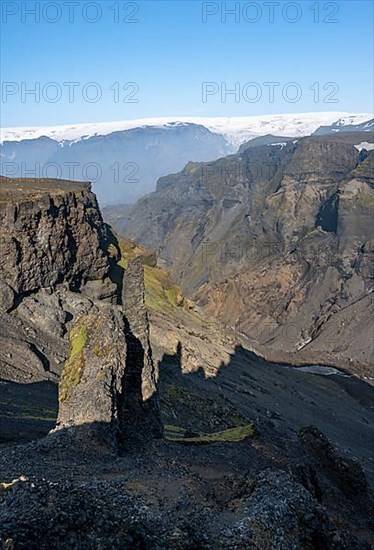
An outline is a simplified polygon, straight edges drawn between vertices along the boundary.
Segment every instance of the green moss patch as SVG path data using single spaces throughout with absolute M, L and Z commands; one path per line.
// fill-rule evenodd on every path
M 88 337 L 88 331 L 86 326 L 78 324 L 71 329 L 69 334 L 71 349 L 69 358 L 64 368 L 59 384 L 59 401 L 63 401 L 67 399 L 71 387 L 79 384 L 84 370 L 84 350 Z
M 254 432 L 253 423 L 246 425 L 232 428 L 212 433 L 203 433 L 191 436 L 188 435 L 188 431 L 181 427 L 169 425 L 164 426 L 164 435 L 166 440 L 180 443 L 199 444 L 224 443 L 235 442 L 239 442 L 254 436 Z
M 160 268 L 156 267 L 156 258 L 154 252 L 142 246 L 127 240 L 120 236 L 116 235 L 116 242 L 111 241 L 108 246 L 108 254 L 111 259 L 116 259 L 117 261 L 112 267 L 110 275 L 111 280 L 118 285 L 123 275 L 123 270 L 127 268 L 129 261 L 139 257 L 144 269 L 145 301 L 147 307 L 162 312 L 166 312 L 180 308 L 189 309 L 188 301 L 184 299 L 183 295 L 180 289 L 172 280 L 168 272 Z
M 144 266 L 145 298 L 146 306 L 159 311 L 169 311 L 181 307 L 187 307 L 186 302 L 178 286 L 174 284 L 167 272 L 161 269 Z

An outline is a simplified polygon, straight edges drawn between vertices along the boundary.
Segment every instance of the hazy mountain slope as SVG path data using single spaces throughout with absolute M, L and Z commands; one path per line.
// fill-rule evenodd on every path
M 94 136 L 79 140 L 58 142 L 44 136 L 34 140 L 4 141 L 0 147 L 0 173 L 14 177 L 34 176 L 39 177 L 55 177 L 73 179 L 77 181 L 91 180 L 101 205 L 131 202 L 155 189 L 155 183 L 160 176 L 179 170 L 190 160 L 210 160 L 229 152 L 229 147 L 223 136 L 213 133 L 204 127 L 193 124 L 176 124 L 160 127 L 141 127 L 99 136 Z
M 367 120 L 370 115 L 353 115 L 329 112 L 317 113 L 221 118 L 180 117 L 136 120 L 107 123 L 78 124 L 69 126 L 37 128 L 6 128 L 1 130 L 0 157 L 0 173 L 9 177 L 42 177 L 63 178 L 78 181 L 92 181 L 94 190 L 97 194 L 101 205 L 124 203 L 131 203 L 140 197 L 154 190 L 158 177 L 181 170 L 188 161 L 209 161 L 236 151 L 238 147 L 253 137 L 257 141 L 249 145 L 275 143 L 265 135 L 274 134 L 278 136 L 275 141 L 283 143 L 294 137 L 309 135 L 319 127 L 333 123 L 340 129 Z M 285 136 L 282 141 L 279 136 Z
M 210 313 L 267 349 L 293 353 L 302 348 L 301 357 L 311 353 L 320 359 L 356 368 L 373 364 L 371 312 L 372 305 L 373 217 L 373 153 L 358 150 L 355 146 L 364 139 L 373 141 L 372 134 L 353 133 L 306 138 L 280 146 L 265 146 L 249 148 L 239 155 L 233 155 L 209 164 L 189 163 L 181 173 L 160 179 L 155 193 L 139 200 L 119 224 L 121 230 L 135 240 L 155 248 L 170 267 L 172 275 L 187 293 Z

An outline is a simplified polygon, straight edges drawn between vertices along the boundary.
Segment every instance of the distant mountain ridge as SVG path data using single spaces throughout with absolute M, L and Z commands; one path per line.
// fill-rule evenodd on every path
M 154 191 L 158 178 L 179 171 L 190 161 L 207 162 L 236 152 L 238 148 L 263 144 L 285 143 L 290 140 L 308 135 L 323 128 L 340 128 L 351 127 L 353 123 L 359 128 L 371 115 L 352 115 L 345 113 L 307 113 L 305 114 L 206 118 L 186 117 L 147 119 L 109 123 L 85 124 L 44 128 L 10 128 L 2 130 L 2 142 L 0 146 L 0 173 L 9 177 L 44 177 L 91 181 L 101 206 L 134 202 L 142 196 Z
M 176 124 L 194 124 L 204 126 L 212 132 L 223 135 L 235 149 L 242 143 L 254 137 L 268 134 L 298 136 L 303 136 L 311 134 L 321 126 L 327 126 L 335 124 L 342 126 L 362 123 L 373 117 L 372 113 L 355 114 L 336 111 L 338 112 L 317 112 L 305 113 L 243 116 L 223 117 L 200 117 L 190 116 L 158 117 L 110 122 L 82 123 L 58 126 L 1 128 L 0 141 L 20 141 L 26 139 L 35 139 L 45 136 L 60 142 L 83 140 L 93 136 L 107 135 L 117 131 L 122 131 L 136 128 L 157 127 L 171 128 Z
M 374 118 L 370 119 L 372 120 L 365 121 L 361 123 L 353 124 L 342 124 L 340 120 L 333 124 L 328 126 L 321 126 L 315 131 L 313 135 L 325 135 L 333 133 L 350 132 L 374 132 Z
M 272 145 L 285 146 L 289 140 L 290 141 L 295 139 L 294 137 L 280 136 L 275 136 L 271 134 L 266 135 L 254 138 L 242 144 L 239 148 L 238 153 L 243 153 L 246 149 L 263 145 L 274 146 Z

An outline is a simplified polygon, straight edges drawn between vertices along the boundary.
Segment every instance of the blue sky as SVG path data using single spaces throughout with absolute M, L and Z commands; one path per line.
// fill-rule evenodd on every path
M 116 120 L 156 116 L 193 115 L 200 116 L 226 116 L 333 110 L 337 111 L 370 112 L 373 108 L 373 30 L 373 2 L 360 0 L 331 2 L 302 0 L 298 2 L 279 1 L 274 4 L 274 21 L 270 22 L 269 7 L 262 2 L 139 1 L 131 2 L 102 1 L 98 2 L 13 2 L 2 0 L 1 75 L 2 79 L 1 126 L 28 126 Z M 40 12 L 40 22 L 37 14 L 24 12 L 33 8 Z M 25 94 L 28 89 L 36 89 L 36 94 Z M 273 87 L 274 99 L 270 95 L 270 81 Z M 225 10 L 236 10 L 235 14 L 225 14 Z M 203 101 L 203 88 L 209 92 Z M 236 92 L 225 95 L 225 88 Z

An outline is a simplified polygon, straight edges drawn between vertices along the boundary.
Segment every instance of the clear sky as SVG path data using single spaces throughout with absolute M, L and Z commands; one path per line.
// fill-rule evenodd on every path
M 152 1 L 122 2 L 113 0 L 94 2 L 64 0 L 33 2 L 2 0 L 1 75 L 2 79 L 1 126 L 53 125 L 78 122 L 110 121 L 155 116 L 193 115 L 200 116 L 226 116 L 334 110 L 338 111 L 369 112 L 373 111 L 373 3 L 369 1 L 308 1 L 248 2 Z M 35 94 L 25 93 L 34 88 Z

